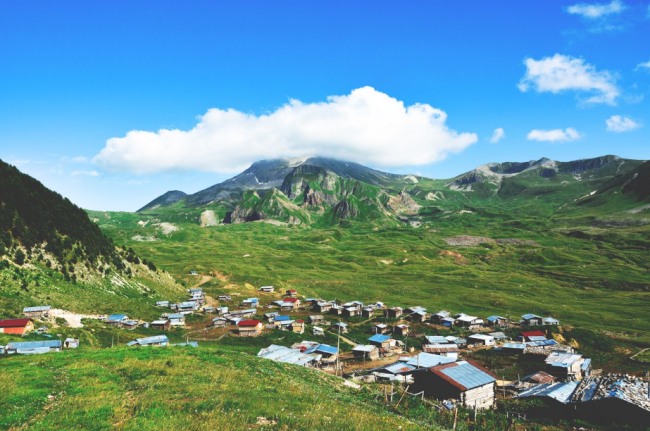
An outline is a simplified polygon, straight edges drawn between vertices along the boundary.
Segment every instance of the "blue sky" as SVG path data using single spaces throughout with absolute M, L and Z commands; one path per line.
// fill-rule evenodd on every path
M 131 211 L 171 188 L 193 193 L 228 177 L 251 161 L 264 157 L 312 154 L 340 155 L 387 171 L 448 178 L 492 161 L 521 161 L 546 157 L 563 161 L 609 154 L 638 159 L 650 159 L 650 1 L 616 1 L 599 3 L 559 2 L 393 2 L 293 2 L 285 1 L 207 2 L 7 2 L 0 3 L 0 156 L 85 208 Z M 503 128 L 505 138 L 490 142 L 496 128 Z M 156 132 L 162 129 L 180 130 L 167 136 Z M 417 104 L 425 108 L 399 110 Z

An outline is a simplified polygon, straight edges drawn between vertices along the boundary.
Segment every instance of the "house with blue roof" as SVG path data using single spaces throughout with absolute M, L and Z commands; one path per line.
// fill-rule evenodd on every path
M 538 326 L 543 324 L 543 318 L 534 314 L 529 314 L 522 315 L 522 319 L 521 323 L 524 325 L 534 326 Z
M 411 388 L 416 392 L 423 391 L 425 396 L 443 400 L 456 399 L 463 407 L 474 409 L 481 409 L 492 408 L 495 402 L 497 376 L 477 365 L 466 361 L 458 361 L 439 365 L 429 368 L 425 368 L 413 372 L 414 383 Z
M 120 327 L 124 324 L 123 323 L 129 320 L 128 316 L 124 314 L 115 314 L 117 315 L 112 315 L 108 316 L 105 320 L 105 323 L 112 326 Z

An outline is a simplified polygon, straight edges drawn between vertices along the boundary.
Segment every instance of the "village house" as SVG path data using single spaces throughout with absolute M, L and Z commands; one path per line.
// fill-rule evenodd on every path
M 404 310 L 404 312 L 408 314 L 412 314 L 418 312 L 426 312 L 427 310 L 426 308 L 419 306 L 414 306 Z
M 258 298 L 248 298 L 242 301 L 242 306 L 247 307 L 251 307 L 255 308 L 258 306 L 259 302 L 258 303 Z
M 339 305 L 333 305 L 330 309 L 330 314 L 339 315 L 340 315 L 343 313 L 344 307 L 343 307 Z
M 157 307 L 169 307 L 170 304 L 169 301 L 157 301 L 156 304 Z
M 199 306 L 198 302 L 196 301 L 186 301 L 176 305 L 176 311 L 183 314 L 190 314 L 197 310 Z
M 171 322 L 169 320 L 163 319 L 159 319 L 161 320 L 156 320 L 152 322 L 151 323 L 150 328 L 164 331 L 169 330 L 171 326 Z
M 218 295 L 217 299 L 220 301 L 230 301 L 231 299 L 231 295 Z
M 227 307 L 216 307 L 214 310 L 214 312 L 218 315 L 223 315 L 228 314 L 229 310 L 229 308 Z
M 121 327 L 128 330 L 132 330 L 136 329 L 139 324 L 140 323 L 136 320 L 127 320 L 122 322 Z
M 276 315 L 273 320 L 273 325 L 278 328 L 280 328 L 284 325 L 289 325 L 291 320 L 290 316 L 286 315 Z
M 522 316 L 522 318 L 521 325 L 535 326 L 539 326 L 542 325 L 543 321 L 542 317 L 538 316 L 534 314 L 526 314 Z
M 360 359 L 377 360 L 379 357 L 379 348 L 374 345 L 356 345 L 353 349 L 353 354 L 356 359 Z
M 273 293 L 274 291 L 274 286 L 261 286 L 259 290 L 262 292 L 269 293 Z
M 345 308 L 354 307 L 360 309 L 364 307 L 364 305 L 362 302 L 354 300 L 354 301 L 347 302 L 343 304 L 340 305 Z
M 261 334 L 263 327 L 262 321 L 256 320 L 243 320 L 238 322 L 237 327 L 237 334 L 241 336 L 257 336 Z
M 28 317 L 33 318 L 38 318 L 49 317 L 49 312 L 52 307 L 48 305 L 46 306 L 41 306 L 27 307 L 23 309 L 23 314 Z
M 290 310 L 298 308 L 301 302 L 299 299 L 295 298 L 287 298 L 281 303 L 280 308 L 283 310 Z
M 332 330 L 336 332 L 340 331 L 340 333 L 347 333 L 348 331 L 348 324 L 347 324 L 343 322 L 335 322 L 331 327 Z
M 455 325 L 456 321 L 457 320 L 452 317 L 445 317 L 440 320 L 440 325 L 451 328 L 452 327 Z
M 467 315 L 462 313 L 454 316 L 456 320 L 455 321 L 455 325 L 461 327 L 466 328 L 472 330 L 480 328 L 484 326 L 484 320 L 479 318 L 475 316 Z
M 372 329 L 373 330 L 371 330 L 373 334 L 384 334 L 388 332 L 388 327 L 387 325 L 382 323 L 377 323 L 379 324 L 373 324 Z
M 499 327 L 506 326 L 507 324 L 507 319 L 501 316 L 495 315 L 494 315 L 487 318 L 488 325 L 494 327 Z
M 406 363 L 410 365 L 416 369 L 426 369 L 443 364 L 453 363 L 455 359 L 445 356 L 423 352 L 416 355 L 407 359 Z
M 488 334 L 494 337 L 495 341 L 499 341 L 506 340 L 509 338 L 502 332 L 492 332 Z
M 401 317 L 403 314 L 403 309 L 399 307 L 395 307 L 393 308 L 389 308 L 384 310 L 384 315 L 386 318 L 395 319 Z
M 78 348 L 80 344 L 78 339 L 70 338 L 66 338 L 63 344 L 65 348 Z
M 319 302 L 313 305 L 313 310 L 317 312 L 324 313 L 329 312 L 334 304 L 327 302 Z
M 33 321 L 29 318 L 23 318 L 19 319 L 4 319 L 0 320 L 0 333 L 20 335 L 25 335 L 34 330 L 34 326 Z
M 427 318 L 427 314 L 426 311 L 419 310 L 414 312 L 410 314 L 410 320 L 413 322 L 422 323 L 426 322 Z
M 166 335 L 159 335 L 155 336 L 147 337 L 137 339 L 128 343 L 127 342 L 127 346 L 168 346 L 169 341 Z
M 112 315 L 108 316 L 105 320 L 105 323 L 111 326 L 118 327 L 122 327 L 123 323 L 129 320 L 128 316 L 123 314 L 115 314 L 117 315 Z
M 293 289 L 288 289 L 290 290 L 286 290 L 285 295 L 289 297 L 296 297 L 298 293 L 297 292 L 297 291 Z
M 581 354 L 570 353 L 557 351 L 553 351 L 545 360 L 546 368 L 547 372 L 563 380 L 571 380 L 580 379 L 582 376 L 582 365 L 585 360 Z
M 318 324 L 322 322 L 323 322 L 324 318 L 322 315 L 310 315 L 309 318 L 309 323 L 313 325 L 314 324 Z
M 485 409 L 494 407 L 496 395 L 496 376 L 479 366 L 465 361 L 461 361 L 436 366 L 413 372 L 414 383 L 410 389 L 415 392 L 423 391 L 426 396 L 442 400 L 456 399 L 463 407 L 473 409 Z
M 391 336 L 380 334 L 376 334 L 368 339 L 371 345 L 374 345 L 385 350 L 389 350 L 391 346 L 391 342 L 395 341 L 390 337 Z
M 556 377 L 543 371 L 537 371 L 539 372 L 529 375 L 525 376 L 522 380 L 523 382 L 537 384 L 546 384 L 555 382 L 557 379 Z
M 254 309 L 235 310 L 230 312 L 230 316 L 235 316 L 246 319 L 246 318 L 250 318 L 255 316 L 257 312 L 257 310 L 253 308 Z
M 270 324 L 273 324 L 275 320 L 276 317 L 280 315 L 279 314 L 278 312 L 270 312 L 264 314 L 264 318 L 268 320 L 266 321 Z
M 357 307 L 346 307 L 348 308 L 344 308 L 343 313 L 344 316 L 350 317 L 359 316 L 360 314 L 360 309 Z
M 11 342 L 6 345 L 4 349 L 6 354 L 26 354 L 26 355 L 47 353 L 52 352 L 58 352 L 62 350 L 62 345 L 61 341 L 57 339 L 57 340 L 30 341 L 24 342 Z
M 212 321 L 213 326 L 218 327 L 223 327 L 227 326 L 228 321 L 227 318 L 223 317 L 215 317 L 217 318 L 213 318 Z
M 185 315 L 181 313 L 177 313 L 175 314 L 170 314 L 166 317 L 169 321 L 171 326 L 184 326 L 185 324 Z
M 215 309 L 214 307 L 209 306 L 207 307 L 203 307 L 202 311 L 205 313 L 210 313 L 210 314 L 214 313 Z
M 376 311 L 372 308 L 364 308 L 361 312 L 362 317 L 366 318 L 370 318 L 374 315 L 374 311 Z
M 451 341 L 447 339 L 447 338 L 443 336 L 436 335 L 434 336 L 424 336 L 424 344 L 451 344 Z
M 311 306 L 319 302 L 321 302 L 321 300 L 317 298 L 306 298 L 304 301 L 305 304 Z
M 317 326 L 313 326 L 313 335 L 318 336 L 324 336 L 325 334 L 324 328 Z
M 227 324 L 233 326 L 237 326 L 240 321 L 245 320 L 245 319 L 237 315 L 227 315 L 223 317 L 225 317 L 227 321 Z
M 430 319 L 431 323 L 438 324 L 442 324 L 442 319 L 446 318 L 450 316 L 450 313 L 446 311 L 442 310 L 431 315 Z
M 561 322 L 557 319 L 550 317 L 548 317 L 543 319 L 543 325 L 559 325 L 560 323 Z
M 306 353 L 314 353 L 321 354 L 322 358 L 321 362 L 326 363 L 332 363 L 336 361 L 338 357 L 338 351 L 336 347 L 331 346 L 324 344 L 318 344 L 316 347 L 306 350 Z
M 302 320 L 298 319 L 292 323 L 289 329 L 290 331 L 302 334 L 303 333 L 304 333 L 305 326 L 305 322 Z
M 492 336 L 485 334 L 474 334 L 467 337 L 467 344 L 473 346 L 492 346 L 495 344 L 495 340 Z
M 404 337 L 408 335 L 409 331 L 409 325 L 403 324 L 397 324 L 393 329 L 393 333 L 398 336 L 402 336 Z
M 455 361 L 458 357 L 460 350 L 456 344 L 451 343 L 449 344 L 425 344 L 421 347 L 423 352 L 442 356 L 454 359 Z

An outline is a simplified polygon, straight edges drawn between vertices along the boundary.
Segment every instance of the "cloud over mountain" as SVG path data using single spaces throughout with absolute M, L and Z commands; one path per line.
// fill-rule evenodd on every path
M 532 90 L 539 93 L 546 92 L 557 94 L 572 91 L 581 95 L 580 101 L 589 104 L 605 104 L 614 105 L 621 92 L 616 83 L 616 78 L 608 71 L 598 71 L 593 65 L 586 63 L 584 59 L 567 56 L 556 53 L 553 57 L 546 57 L 539 60 L 528 58 L 524 61 L 527 69 L 525 75 L 517 86 L 523 93 Z
M 315 154 L 387 167 L 423 165 L 442 160 L 450 154 L 459 152 L 477 141 L 475 133 L 459 133 L 446 126 L 447 113 L 424 103 L 407 106 L 402 102 L 370 87 L 364 87 L 352 91 L 349 95 L 327 97 L 326 102 L 308 103 L 292 100 L 270 113 L 258 116 L 231 109 L 210 109 L 191 130 L 130 131 L 123 137 L 111 138 L 92 162 L 107 170 L 140 173 L 151 173 L 180 170 L 196 170 L 216 172 L 235 172 L 259 159 L 310 154 Z
M 564 142 L 573 141 L 578 139 L 582 136 L 576 129 L 572 128 L 567 128 L 564 130 L 560 129 L 544 130 L 539 130 L 535 129 L 528 133 L 527 138 L 529 140 L 539 141 L 544 142 Z

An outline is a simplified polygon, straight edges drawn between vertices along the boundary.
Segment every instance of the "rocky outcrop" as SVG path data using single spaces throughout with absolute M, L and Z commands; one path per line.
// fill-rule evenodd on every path
M 390 196 L 385 206 L 392 212 L 397 215 L 404 214 L 417 214 L 421 206 L 415 202 L 415 201 L 404 189 L 396 196 Z

